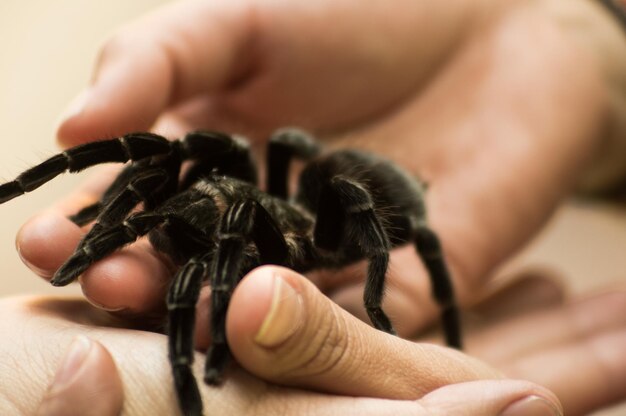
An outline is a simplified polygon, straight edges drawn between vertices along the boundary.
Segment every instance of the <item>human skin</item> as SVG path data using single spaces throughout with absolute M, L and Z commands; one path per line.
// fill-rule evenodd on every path
M 485 319 L 476 319 L 468 332 L 468 355 L 429 343 L 408 341 L 377 331 L 335 305 L 305 278 L 287 269 L 271 266 L 254 270 L 235 291 L 227 320 L 227 333 L 234 355 L 247 372 L 235 367 L 228 371 L 225 383 L 221 388 L 201 387 L 205 408 L 216 414 L 264 415 L 313 414 L 396 414 L 427 415 L 440 414 L 499 415 L 510 405 L 530 397 L 541 398 L 542 413 L 523 412 L 515 414 L 559 414 L 561 407 L 554 394 L 537 384 L 508 378 L 532 380 L 557 392 L 566 415 L 581 415 L 618 401 L 626 396 L 626 360 L 622 353 L 626 343 L 626 292 L 619 288 L 562 304 L 562 289 L 545 279 L 527 276 L 489 296 L 479 306 Z M 95 350 L 100 356 L 97 371 L 81 370 L 74 383 L 55 393 L 56 405 L 76 410 L 87 405 L 94 416 L 116 414 L 111 405 L 123 406 L 125 414 L 175 414 L 176 410 L 167 360 L 165 336 L 155 333 L 125 329 L 109 315 L 79 299 L 31 298 L 4 299 L 0 302 L 3 376 L 0 380 L 0 411 L 6 414 L 33 414 L 57 368 L 62 352 L 78 333 L 100 342 L 111 352 L 121 376 L 119 383 L 114 365 L 99 346 Z M 279 321 L 266 321 L 278 295 Z M 197 353 L 196 374 L 201 376 L 203 354 Z M 286 325 L 285 317 L 296 316 L 296 326 Z M 275 289 L 279 278 L 290 290 Z M 104 402 L 109 412 L 93 413 Z M 73 414 L 67 412 L 45 413 L 40 407 L 38 415 Z M 471 356 L 482 357 L 489 365 Z
M 441 236 L 460 304 L 466 307 L 479 298 L 492 270 L 533 235 L 588 168 L 597 171 L 615 152 L 608 148 L 613 138 L 624 134 L 623 106 L 626 88 L 626 41 L 611 17 L 589 1 L 492 2 L 486 1 L 448 3 L 403 1 L 389 7 L 387 2 L 372 2 L 367 9 L 352 1 L 316 3 L 283 1 L 251 2 L 178 2 L 123 27 L 102 49 L 92 84 L 80 97 L 60 123 L 58 137 L 64 146 L 150 127 L 174 136 L 199 127 L 244 132 L 259 143 L 277 126 L 296 123 L 319 133 L 334 148 L 350 146 L 378 152 L 425 179 L 431 186 L 426 197 L 431 225 Z M 173 272 L 144 244 L 138 244 L 94 265 L 82 278 L 83 291 L 93 303 L 122 314 L 156 314 Z M 64 217 L 97 198 L 108 179 L 100 177 L 23 227 L 16 241 L 23 260 L 35 271 L 48 279 L 70 254 L 83 233 Z M 385 308 L 402 336 L 412 335 L 436 318 L 437 308 L 430 298 L 429 282 L 412 247 L 393 252 Z M 311 275 L 337 303 L 367 321 L 362 305 L 363 271 Z
M 65 146 L 125 132 L 150 128 L 175 135 L 201 127 L 243 132 L 260 144 L 272 129 L 283 124 L 299 124 L 321 135 L 332 148 L 351 146 L 372 150 L 393 160 L 430 183 L 427 201 L 432 226 L 441 236 L 460 304 L 467 308 L 481 298 L 491 271 L 538 230 L 558 203 L 574 187 L 588 168 L 601 177 L 597 167 L 612 159 L 611 138 L 623 135 L 624 69 L 624 38 L 611 18 L 587 1 L 546 1 L 500 3 L 489 1 L 447 3 L 406 1 L 389 8 L 388 2 L 375 2 L 365 9 L 356 2 L 208 2 L 176 3 L 121 30 L 103 49 L 93 84 L 62 122 L 57 135 Z M 120 316 L 159 315 L 172 270 L 142 242 L 94 265 L 80 280 L 88 300 Z M 105 180 L 92 182 L 22 228 L 17 245 L 25 262 L 47 279 L 70 254 L 84 231 L 63 218 L 98 197 Z M 429 297 L 429 283 L 412 248 L 394 251 L 385 307 L 403 337 L 417 333 L 436 318 L 437 309 Z M 337 303 L 362 319 L 362 271 L 348 271 L 310 276 Z

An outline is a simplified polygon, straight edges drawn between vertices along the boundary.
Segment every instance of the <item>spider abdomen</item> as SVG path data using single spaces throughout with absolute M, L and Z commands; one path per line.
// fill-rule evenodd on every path
M 426 211 L 423 199 L 424 187 L 422 183 L 394 164 L 375 155 L 366 152 L 354 150 L 341 150 L 321 157 L 310 162 L 301 173 L 296 201 L 313 212 L 325 201 L 320 201 L 323 187 L 328 185 L 334 177 L 339 176 L 351 178 L 367 189 L 371 195 L 375 212 L 380 218 L 393 246 L 405 243 L 410 240 L 417 225 L 425 220 Z

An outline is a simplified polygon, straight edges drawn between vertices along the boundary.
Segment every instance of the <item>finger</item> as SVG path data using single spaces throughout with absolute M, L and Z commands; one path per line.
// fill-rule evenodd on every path
M 165 311 L 164 298 L 174 271 L 159 254 L 155 252 L 147 239 L 143 239 L 136 243 L 119 250 L 103 260 L 93 264 L 79 279 L 83 293 L 87 299 L 94 305 L 123 317 L 132 318 L 136 316 L 141 319 L 161 318 Z
M 623 289 L 595 296 L 575 302 L 565 306 L 544 311 L 539 311 L 505 322 L 493 326 L 476 334 L 468 342 L 467 348 L 471 353 L 499 366 L 514 361 L 519 358 L 540 354 L 544 351 L 574 345 L 583 340 L 624 328 L 626 324 L 626 293 Z
M 417 401 L 387 400 L 380 398 L 352 398 L 313 394 L 309 392 L 290 393 L 288 403 L 282 398 L 284 408 L 282 414 L 289 414 L 325 416 L 349 414 L 387 416 L 409 415 L 414 416 L 453 415 L 480 416 L 559 416 L 563 414 L 559 401 L 553 393 L 535 384 L 526 381 L 510 380 L 483 380 L 445 386 L 433 391 Z M 281 395 L 271 391 L 256 401 L 255 414 L 276 414 L 275 399 Z
M 456 382 L 499 377 L 498 372 L 457 351 L 433 345 L 413 343 L 375 330 L 339 308 L 323 295 L 307 279 L 288 269 L 266 266 L 252 271 L 235 289 L 227 315 L 227 332 L 230 348 L 240 364 L 257 376 L 277 383 L 326 391 L 339 394 L 407 399 L 415 398 L 443 385 Z M 404 369 L 392 375 L 390 369 Z
M 496 266 L 525 242 L 546 221 L 558 202 L 571 188 L 582 170 L 596 151 L 604 124 L 605 106 L 603 91 L 593 65 L 584 64 L 580 70 L 563 77 L 569 67 L 581 61 L 581 51 L 570 47 L 547 20 L 527 10 L 497 19 L 464 47 L 439 74 L 427 90 L 387 120 L 341 145 L 352 145 L 357 138 L 358 144 L 385 155 L 421 176 L 430 184 L 426 197 L 431 225 L 438 232 L 453 275 L 457 297 L 462 305 L 471 304 L 477 288 L 482 286 Z M 517 58 L 527 63 L 523 68 L 510 65 L 511 50 L 521 51 Z M 542 22 L 529 38 L 528 27 L 535 27 L 537 20 Z M 581 100 L 590 103 L 583 109 L 574 104 Z
M 92 304 L 115 313 L 121 317 L 132 318 L 139 315 L 160 316 L 163 308 L 162 300 L 172 271 L 168 261 L 162 256 L 154 251 L 144 238 L 137 243 L 114 254 L 99 262 L 89 269 L 80 280 L 83 291 Z M 67 218 L 86 206 L 98 200 L 122 168 L 119 166 L 102 167 L 71 194 L 56 202 L 52 208 L 36 216 L 23 225 L 16 237 L 16 246 L 22 260 L 34 272 L 48 281 L 56 270 L 65 262 L 74 251 L 85 231 L 80 229 Z M 177 133 L 188 130 L 184 121 L 164 116 L 154 128 L 158 131 L 166 130 Z
M 467 344 L 471 353 L 495 364 L 508 375 L 531 380 L 549 388 L 560 397 L 567 414 L 586 414 L 600 407 L 623 400 L 626 393 L 626 358 L 623 353 L 626 345 L 626 294 L 623 290 L 604 294 L 580 301 L 555 311 L 543 312 L 521 318 L 506 325 L 501 324 Z
M 489 324 L 532 312 L 557 306 L 563 303 L 565 298 L 565 288 L 559 275 L 550 270 L 530 269 L 521 272 L 514 276 L 503 276 L 499 282 L 494 281 L 492 285 L 488 285 L 482 296 L 471 309 L 473 315 L 479 319 L 483 325 Z
M 85 272 L 80 281 L 84 294 L 92 304 L 125 317 L 143 314 L 153 315 L 161 312 L 163 308 L 162 301 L 172 274 L 171 270 L 161 256 L 154 251 L 145 238 L 136 243 L 123 249 L 96 263 Z M 81 208 L 95 201 L 112 180 L 113 174 L 119 171 L 117 167 L 103 170 L 91 178 L 75 192 L 48 210 L 34 217 L 22 226 L 16 237 L 16 246 L 22 260 L 32 270 L 48 281 L 74 251 L 84 232 L 66 217 L 75 213 Z
M 114 362 L 110 354 L 102 345 L 83 336 L 78 336 L 70 346 L 58 370 L 37 411 L 37 416 L 70 416 L 75 415 L 114 416 L 120 414 L 123 402 L 123 394 L 122 383 Z
M 21 227 L 16 237 L 16 247 L 22 261 L 37 274 L 47 280 L 51 279 L 54 273 L 74 251 L 83 234 L 79 227 L 66 217 L 55 211 L 47 211 L 32 218 Z
M 547 219 L 560 199 L 569 192 L 577 179 L 577 173 L 588 163 L 598 144 L 604 120 L 601 88 L 597 82 L 595 70 L 590 66 L 583 66 L 576 73 L 564 79 L 562 70 L 581 60 L 580 52 L 563 46 L 562 41 L 545 22 L 532 36 L 505 45 L 501 40 L 527 31 L 528 25 L 533 25 L 535 14 L 522 12 L 518 16 L 506 20 L 494 27 L 488 38 L 479 40 L 463 54 L 447 75 L 438 92 L 442 96 L 468 82 L 467 72 L 484 66 L 487 72 L 462 93 L 465 99 L 477 99 L 477 106 L 451 108 L 448 115 L 452 120 L 441 122 L 451 128 L 440 134 L 455 138 L 445 145 L 455 149 L 429 162 L 429 174 L 442 177 L 437 186 L 434 182 L 428 197 L 433 227 L 441 232 L 441 237 L 456 271 L 463 278 L 456 280 L 460 297 L 468 296 L 488 278 L 490 270 L 526 242 Z M 529 65 L 524 69 L 512 67 L 507 57 L 511 46 L 526 50 L 529 55 L 522 57 Z M 590 105 L 583 110 L 575 105 L 562 105 L 579 99 L 589 100 Z M 526 47 L 533 41 L 542 46 L 536 49 Z M 473 140 L 475 153 L 467 148 Z M 521 84 L 533 87 L 520 89 Z
M 57 133 L 60 141 L 66 146 L 74 145 L 91 139 L 114 136 L 133 130 L 147 130 L 166 108 L 191 96 L 223 87 L 241 75 L 246 69 L 244 65 L 249 61 L 249 54 L 244 54 L 251 30 L 247 2 L 198 2 L 184 1 L 166 6 L 124 28 L 102 48 L 92 85 L 73 102 L 63 118 Z
M 567 415 L 585 415 L 597 409 L 623 401 L 626 394 L 626 358 L 623 353 L 626 348 L 626 330 L 621 330 L 585 339 L 577 343 L 552 349 L 520 359 L 503 369 L 513 377 L 522 377 L 545 386 L 555 392 L 561 400 Z
M 16 236 L 16 248 L 23 262 L 40 276 L 49 279 L 57 269 L 71 254 L 82 236 L 80 229 L 66 217 L 76 213 L 81 209 L 97 201 L 119 171 L 118 167 L 102 167 L 98 173 L 92 176 L 68 196 L 58 201 L 49 209 L 31 218 L 21 227 Z
M 517 401 L 543 399 L 553 404 L 558 403 L 550 393 L 530 383 L 507 380 L 486 380 L 480 384 L 466 383 L 457 388 L 453 386 L 446 386 L 425 396 L 421 401 L 404 401 L 367 398 L 344 397 L 310 392 L 299 389 L 288 389 L 265 384 L 243 371 L 232 371 L 222 389 L 201 389 L 206 408 L 228 413 L 261 414 L 333 415 L 340 414 L 379 415 L 400 415 L 467 414 L 471 415 L 496 414 L 496 409 L 503 409 Z M 165 357 L 166 345 L 161 335 L 136 331 L 116 331 L 103 327 L 93 327 L 89 335 L 101 339 L 115 357 L 120 369 L 126 369 L 124 377 L 126 384 L 125 410 L 133 414 L 174 414 L 176 410 L 169 369 Z M 50 340 L 68 340 L 72 333 L 85 332 L 85 326 L 73 324 L 74 317 L 89 314 L 90 306 L 79 300 L 55 299 L 5 299 L 1 306 L 4 320 L 0 321 L 7 333 L 13 334 L 18 345 L 24 344 L 24 348 L 13 348 L 7 343 L 5 352 L 18 363 L 26 363 L 25 357 L 30 357 L 31 364 L 50 362 L 51 357 L 57 356 L 57 348 L 50 348 Z M 23 322 L 40 330 L 30 331 L 16 330 L 12 322 Z M 43 397 L 43 388 L 36 386 L 38 378 L 31 377 L 25 385 L 33 384 L 28 391 L 39 391 Z M 195 375 L 200 379 L 202 370 L 202 356 L 196 355 Z M 34 340 L 47 340 L 39 345 L 31 339 L 22 339 L 25 333 L 36 333 L 39 337 Z M 457 411 L 465 400 L 472 413 Z M 454 412 L 446 412 L 447 404 L 455 404 Z M 20 371 L 15 377 L 24 379 L 25 371 Z M 34 410 L 27 401 L 22 408 Z M 494 410 L 493 413 L 481 413 L 480 409 Z M 524 411 L 520 414 L 536 414 Z M 452 395 L 447 400 L 442 397 Z
M 153 314 L 163 310 L 162 300 L 172 273 L 162 259 L 152 248 L 147 240 L 143 239 L 137 243 L 115 252 L 107 258 L 93 264 L 79 279 L 84 294 L 91 303 L 103 309 L 128 317 L 140 314 Z M 74 251 L 84 232 L 67 218 L 54 211 L 49 211 L 35 217 L 23 226 L 18 235 L 18 250 L 23 261 L 36 273 L 47 280 L 51 278 L 56 270 L 65 262 Z
M 1 414 L 34 414 L 38 405 L 28 398 L 45 396 L 45 385 L 41 383 L 41 368 L 48 368 L 46 364 L 61 359 L 57 345 L 69 344 L 71 336 L 85 332 L 87 322 L 76 325 L 75 318 L 99 312 L 82 300 L 73 299 L 31 298 L 2 299 L 0 306 L 1 313 L 0 328 L 3 334 L 10 334 L 11 342 L 0 343 L 1 350 L 8 364 L 0 381 L 3 393 L 7 393 L 7 400 L 0 401 Z M 221 389 L 200 388 L 205 408 L 216 414 L 267 415 L 335 415 L 352 414 L 377 416 L 422 415 L 420 405 L 412 401 L 399 401 L 379 399 L 344 397 L 270 385 L 244 371 L 233 368 Z M 90 325 L 89 336 L 102 342 L 114 357 L 124 382 L 124 413 L 142 415 L 173 415 L 179 413 L 171 375 L 171 369 L 167 361 L 167 343 L 162 335 L 143 331 L 115 330 L 106 327 Z M 203 356 L 198 353 L 195 358 L 194 371 L 197 380 L 202 380 Z M 43 374 L 51 375 L 52 371 L 44 370 Z M 72 403 L 78 398 L 70 398 L 68 402 Z M 89 411 L 80 414 L 94 414 Z
M 507 416 L 559 416 L 564 414 L 558 399 L 552 392 L 538 385 L 526 381 L 512 380 L 505 380 L 484 380 L 461 383 L 442 387 L 426 395 L 418 401 L 429 415 L 481 415 L 488 416 L 492 415 Z
M 75 214 L 85 207 L 99 200 L 105 191 L 121 171 L 122 166 L 99 166 L 94 173 L 75 190 L 58 201 L 49 209 L 31 219 L 21 227 L 16 237 L 16 246 L 24 263 L 39 275 L 48 279 L 72 253 L 82 236 L 78 229 L 67 217 Z M 189 125 L 183 120 L 175 119 L 171 117 L 162 117 L 155 127 L 155 131 L 169 131 L 178 134 L 189 130 Z M 49 244 L 52 240 L 56 244 Z
M 470 313 L 464 314 L 464 324 L 471 327 L 490 325 L 497 321 L 562 303 L 564 296 L 564 290 L 556 274 L 548 270 L 528 270 L 514 277 L 505 277 L 481 290 L 484 295 L 477 296 Z M 399 335 L 406 338 L 415 336 L 438 319 L 438 308 L 431 297 L 431 289 L 422 264 L 415 254 L 414 248 L 409 246 L 397 249 L 392 252 L 387 279 L 383 308 L 391 319 Z M 338 305 L 365 322 L 371 322 L 364 307 L 363 294 L 365 285 L 366 263 L 362 262 L 337 271 L 324 270 L 306 274 L 310 279 Z
M 113 180 L 120 168 L 116 166 L 101 167 L 100 169 L 69 195 L 58 201 L 49 209 L 33 217 L 21 227 L 16 236 L 16 248 L 22 260 L 29 268 L 42 277 L 49 279 L 62 263 L 71 255 L 82 235 L 80 229 L 66 217 L 76 213 L 81 209 L 97 201 Z
M 424 267 L 415 254 L 415 248 L 408 246 L 395 250 L 392 254 L 386 279 L 385 294 L 382 307 L 391 320 L 398 334 L 403 337 L 410 337 L 431 324 L 439 318 L 439 309 L 432 297 L 430 285 Z M 365 286 L 364 277 L 367 273 L 363 263 L 358 283 L 347 283 L 333 290 L 329 290 L 329 296 L 333 301 L 352 314 L 365 322 L 370 322 L 364 306 L 363 294 Z M 342 277 L 339 281 L 347 282 L 348 277 Z

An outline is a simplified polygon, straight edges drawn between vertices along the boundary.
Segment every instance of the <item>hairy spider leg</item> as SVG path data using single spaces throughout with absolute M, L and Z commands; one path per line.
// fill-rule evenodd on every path
M 139 203 L 143 202 L 148 206 L 153 199 L 153 195 L 160 192 L 168 181 L 169 175 L 165 170 L 158 168 L 148 168 L 133 179 L 114 197 L 101 209 L 95 223 L 80 241 L 76 250 L 80 251 L 85 244 L 95 236 L 101 233 L 104 229 L 109 228 L 124 221 L 127 216 Z
M 302 130 L 294 128 L 284 128 L 276 131 L 270 138 L 267 152 L 267 190 L 269 194 L 286 200 L 288 196 L 288 178 L 290 163 L 294 157 L 307 161 L 318 155 L 320 151 L 320 147 L 312 136 Z
M 210 254 L 203 257 L 190 259 L 177 273 L 169 289 L 167 300 L 167 306 L 169 314 L 168 325 L 169 358 L 171 363 L 176 392 L 180 408 L 185 416 L 192 416 L 201 415 L 203 407 L 198 387 L 191 368 L 194 358 L 194 344 L 193 340 L 196 312 L 196 305 L 203 282 L 209 271 Z
M 144 212 L 153 210 L 177 192 L 182 161 L 180 141 L 172 141 L 171 146 L 171 151 L 165 155 L 133 163 L 123 170 L 104 193 L 100 201 L 79 211 L 74 217 L 79 219 L 81 223 L 74 222 L 80 226 L 96 219 L 96 223 L 82 239 L 78 246 L 78 250 L 87 241 L 103 229 L 122 222 L 126 217 L 139 203 L 143 203 Z
M 167 217 L 161 214 L 149 213 L 140 213 L 130 217 L 122 223 L 108 229 L 103 230 L 91 238 L 76 251 L 72 255 L 57 271 L 49 283 L 55 286 L 65 286 L 74 280 L 95 262 L 105 257 L 120 248 L 134 241 L 165 221 Z
M 390 241 L 374 209 L 374 203 L 369 191 L 357 181 L 338 174 L 332 178 L 322 189 L 314 233 L 315 243 L 318 247 L 328 250 L 337 250 L 341 243 L 351 242 L 361 255 L 369 260 L 364 296 L 364 304 L 369 317 L 375 327 L 388 333 L 396 334 L 389 319 L 382 309 L 382 303 L 385 281 L 389 260 Z
M 116 197 L 130 182 L 134 178 L 149 165 L 151 159 L 143 159 L 127 166 L 117 175 L 112 183 L 104 192 L 100 200 L 90 205 L 83 207 L 75 214 L 68 216 L 68 219 L 80 227 L 81 227 L 96 219 L 104 207 L 110 203 L 112 199 Z
M 68 218 L 78 225 L 82 226 L 96 219 L 102 210 L 127 187 L 132 179 L 149 169 L 161 168 L 168 173 L 163 185 L 146 199 L 141 201 L 147 210 L 153 209 L 179 190 L 186 189 L 200 177 L 205 176 L 216 168 L 228 175 L 252 181 L 256 180 L 256 176 L 251 178 L 250 171 L 256 173 L 256 169 L 250 158 L 247 144 L 228 135 L 217 132 L 204 132 L 199 131 L 187 133 L 183 140 L 170 141 L 170 153 L 158 157 L 133 163 L 125 168 L 116 178 L 103 195 L 99 201 L 82 209 L 76 214 Z M 193 160 L 194 162 L 186 173 L 179 187 L 179 178 L 181 170 L 181 163 L 186 160 Z
M 181 170 L 181 165 L 184 160 L 195 161 L 186 174 L 181 189 L 185 189 L 200 177 L 209 174 L 216 168 L 230 175 L 241 176 L 245 179 L 256 180 L 248 175 L 250 171 L 256 171 L 250 157 L 247 143 L 222 133 L 214 132 L 190 132 L 181 140 L 171 141 L 171 151 L 166 155 L 134 163 L 125 168 L 105 192 L 100 201 L 84 208 L 72 218 L 77 225 L 83 225 L 95 219 L 96 223 L 82 240 L 78 248 L 101 230 L 121 222 L 136 205 L 142 202 L 146 211 L 152 210 L 161 204 L 179 190 L 178 180 Z M 154 177 L 156 171 L 160 171 L 161 182 Z
M 77 146 L 54 156 L 40 164 L 22 173 L 14 180 L 0 186 L 0 204 L 37 188 L 62 173 L 68 171 L 73 173 L 98 164 L 114 162 L 123 163 L 129 160 L 134 161 L 161 154 L 167 154 L 170 150 L 170 142 L 158 135 L 150 133 L 132 133 L 119 138 L 89 143 Z
M 67 260 L 57 271 L 51 280 L 51 284 L 55 286 L 65 286 L 74 280 L 95 262 L 102 259 L 117 250 L 135 241 L 160 225 L 174 226 L 189 240 L 189 244 L 193 244 L 197 247 L 209 247 L 211 240 L 202 232 L 175 215 L 150 212 L 141 212 L 130 216 L 121 223 L 103 230 L 88 241 Z
M 215 171 L 219 174 L 240 179 L 255 184 L 257 183 L 257 171 L 256 166 L 251 156 L 249 143 L 243 138 L 218 132 L 206 132 L 198 131 L 187 134 L 183 140 L 183 148 L 186 159 L 194 160 L 193 164 L 189 167 L 181 181 L 181 189 L 187 189 L 200 179 L 206 177 Z
M 126 189 L 132 180 L 147 171 L 159 168 L 168 173 L 160 187 L 140 202 L 144 203 L 145 209 L 149 210 L 153 209 L 175 193 L 178 189 L 178 181 L 182 164 L 181 145 L 180 141 L 176 140 L 169 143 L 171 148 L 169 153 L 131 163 L 129 166 L 125 167 L 105 191 L 99 201 L 82 209 L 76 214 L 68 218 L 78 225 L 82 226 L 96 219 L 103 209 L 107 206 L 122 192 Z
M 415 238 L 415 246 L 427 269 L 431 282 L 433 296 L 441 309 L 441 318 L 447 345 L 458 349 L 462 349 L 462 341 L 461 328 L 458 308 L 455 302 L 454 290 L 451 278 L 443 256 L 441 244 L 436 234 L 427 225 L 419 225 L 416 231 Z
M 226 365 L 230 360 L 230 350 L 226 341 L 225 327 L 226 313 L 232 292 L 239 281 L 248 270 L 243 264 L 248 254 L 245 249 L 253 241 L 259 253 L 259 260 L 254 262 L 254 267 L 263 264 L 284 264 L 288 255 L 288 247 L 283 235 L 274 220 L 261 204 L 250 199 L 236 201 L 226 210 L 222 218 L 217 236 L 218 245 L 213 260 L 211 272 L 212 306 L 211 317 L 211 327 L 212 343 L 207 353 L 207 358 L 204 379 L 206 383 L 213 385 L 219 384 Z

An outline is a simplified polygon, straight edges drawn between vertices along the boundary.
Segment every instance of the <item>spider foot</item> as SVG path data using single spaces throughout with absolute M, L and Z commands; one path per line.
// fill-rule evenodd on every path
M 463 345 L 462 340 L 460 316 L 458 308 L 453 304 L 444 308 L 441 314 L 442 324 L 443 322 L 446 344 L 450 347 L 461 350 Z
M 396 331 L 394 329 L 390 320 L 389 319 L 380 307 L 374 307 L 366 306 L 367 313 L 372 323 L 375 328 L 393 335 L 396 335 Z
M 222 375 L 218 369 L 210 368 L 211 369 L 206 369 L 205 373 L 204 378 L 205 383 L 209 385 L 216 386 L 220 385 L 222 381 Z
M 92 260 L 84 249 L 75 253 L 57 270 L 50 282 L 54 286 L 65 286 L 72 282 L 92 264 Z
M 203 411 L 203 406 L 199 389 L 192 372 L 188 364 L 176 365 L 172 367 L 174 381 L 180 408 L 185 416 L 201 416 Z
M 207 353 L 206 363 L 205 367 L 204 380 L 206 384 L 215 386 L 221 384 L 226 366 L 230 361 L 231 356 L 228 347 L 225 343 L 220 343 L 218 344 L 213 344 L 209 349 Z
M 139 237 L 144 235 L 164 221 L 165 217 L 161 215 L 152 213 L 139 213 L 130 217 L 121 224 L 105 230 L 80 246 L 74 253 L 61 267 L 55 274 L 49 283 L 55 286 L 64 286 L 70 283 L 74 280 L 96 261 L 102 259 L 116 250 L 134 241 Z

